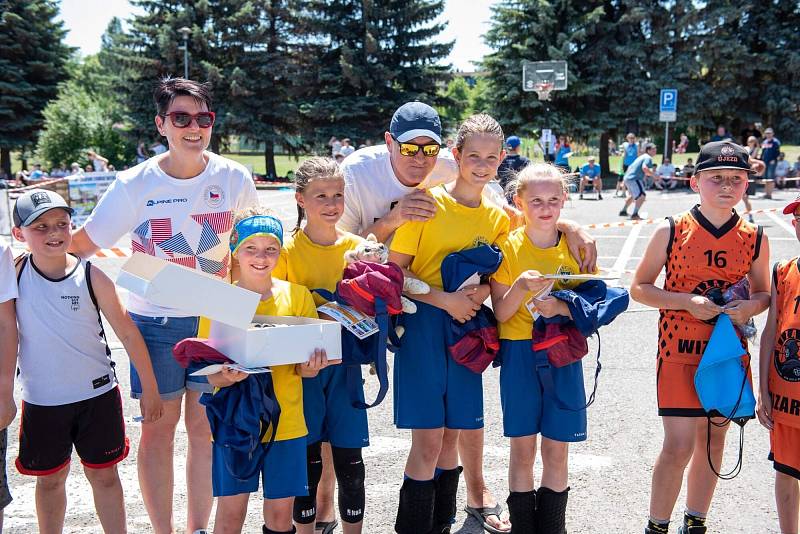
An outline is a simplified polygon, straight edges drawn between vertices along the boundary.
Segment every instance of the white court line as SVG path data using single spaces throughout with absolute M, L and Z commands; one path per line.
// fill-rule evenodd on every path
M 636 241 L 643 226 L 633 226 L 616 260 L 611 269 L 612 272 L 620 272 L 625 270 L 630 257 L 636 244 Z
M 795 236 L 795 229 L 788 223 L 773 213 L 766 213 L 767 217 L 780 226 L 786 230 L 790 235 Z

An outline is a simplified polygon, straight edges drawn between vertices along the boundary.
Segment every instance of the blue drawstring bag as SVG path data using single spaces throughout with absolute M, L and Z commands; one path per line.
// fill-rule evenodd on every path
M 702 407 L 707 412 L 708 426 L 707 452 L 709 464 L 712 470 L 719 478 L 727 480 L 737 477 L 742 467 L 744 436 L 744 426 L 747 421 L 755 417 L 755 399 L 748 373 L 750 365 L 750 358 L 739 337 L 729 317 L 723 313 L 719 315 L 695 375 L 695 388 Z M 740 443 L 737 465 L 725 475 L 717 471 L 712 462 L 710 451 L 710 429 L 712 424 L 719 427 L 726 426 L 731 420 L 740 426 Z M 711 417 L 723 417 L 723 422 L 713 422 Z M 747 365 L 743 364 L 742 359 L 747 356 Z

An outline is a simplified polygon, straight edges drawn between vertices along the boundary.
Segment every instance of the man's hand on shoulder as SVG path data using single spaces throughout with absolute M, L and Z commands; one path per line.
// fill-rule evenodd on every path
M 432 198 L 426 191 L 416 190 L 408 194 L 399 200 L 387 216 L 393 225 L 399 226 L 408 221 L 418 221 L 422 222 L 426 221 L 434 216 L 436 212 L 436 205 Z

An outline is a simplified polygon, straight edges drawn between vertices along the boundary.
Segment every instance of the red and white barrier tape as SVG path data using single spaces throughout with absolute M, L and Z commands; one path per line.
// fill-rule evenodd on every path
M 647 218 L 649 219 L 619 221 L 615 222 L 599 223 L 595 223 L 583 225 L 583 228 L 588 229 L 602 229 L 613 228 L 630 227 L 642 225 L 656 224 L 664 221 L 664 218 Z M 782 212 L 783 208 L 772 208 L 755 210 L 742 212 L 742 215 L 756 215 L 760 214 Z

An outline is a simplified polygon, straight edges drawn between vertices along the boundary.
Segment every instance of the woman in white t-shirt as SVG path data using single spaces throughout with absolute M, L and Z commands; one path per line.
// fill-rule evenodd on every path
M 111 247 L 126 234 L 130 237 L 132 249 L 223 278 L 227 277 L 230 265 L 229 243 L 233 212 L 258 203 L 251 175 L 242 165 L 207 151 L 214 121 L 209 90 L 207 85 L 179 78 L 163 80 L 154 93 L 157 114 L 155 120 L 159 133 L 168 140 L 169 151 L 119 173 L 83 227 L 75 233 L 71 250 L 84 257 L 91 256 L 101 247 Z M 174 309 L 158 306 L 131 293 L 128 305 L 130 314 L 146 341 L 164 405 L 164 416 L 156 423 L 143 425 L 138 458 L 138 468 L 142 494 L 151 522 L 156 532 L 172 532 L 172 503 L 173 443 L 185 391 L 185 423 L 189 442 L 186 466 L 188 507 L 187 530 L 193 532 L 207 527 L 212 505 L 211 470 L 211 435 L 204 409 L 198 401 L 202 392 L 211 390 L 210 385 L 179 366 L 170 352 L 177 341 L 196 335 L 198 319 Z M 141 393 L 141 386 L 135 368 L 131 367 L 131 391 L 135 398 Z

